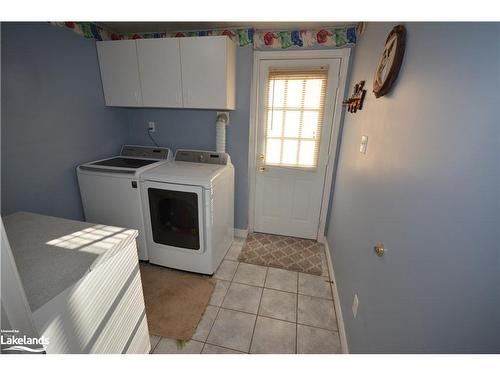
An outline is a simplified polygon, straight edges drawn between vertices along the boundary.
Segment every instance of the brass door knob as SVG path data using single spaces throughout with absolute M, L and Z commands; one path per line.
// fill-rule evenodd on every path
M 259 171 L 262 172 L 266 171 L 265 170 L 265 168 L 266 167 L 263 166 L 259 167 Z
M 262 161 L 263 160 L 265 159 L 265 155 L 264 154 L 260 154 L 259 157 Z
M 377 242 L 375 246 L 374 245 L 374 250 L 377 255 L 377 256 L 382 257 L 384 255 L 385 251 L 384 244 L 381 242 Z

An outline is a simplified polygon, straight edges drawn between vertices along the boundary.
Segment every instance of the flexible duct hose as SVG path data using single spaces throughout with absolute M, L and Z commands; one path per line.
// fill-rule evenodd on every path
M 228 117 L 227 119 L 227 114 L 223 113 L 221 113 L 217 116 L 216 125 L 216 151 L 219 152 L 225 152 L 226 140 L 226 128 Z

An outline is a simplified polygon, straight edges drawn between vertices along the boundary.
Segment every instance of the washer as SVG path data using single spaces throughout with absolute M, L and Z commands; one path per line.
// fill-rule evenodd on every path
M 137 245 L 139 259 L 148 261 L 148 252 L 144 232 L 144 224 L 140 191 L 138 182 L 141 174 L 150 169 L 169 162 L 172 156 L 169 148 L 123 145 L 119 156 L 90 162 L 77 167 L 77 174 L 84 213 L 86 221 L 95 223 L 129 228 L 138 230 Z
M 228 154 L 214 152 L 191 150 L 177 150 L 174 161 L 149 170 L 142 174 L 140 180 L 147 243 L 150 263 L 183 270 L 210 275 L 215 272 L 233 241 L 234 235 L 234 168 Z

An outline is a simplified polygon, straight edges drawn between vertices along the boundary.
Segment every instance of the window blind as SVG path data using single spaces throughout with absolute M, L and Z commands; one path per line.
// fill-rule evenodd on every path
M 265 150 L 264 161 L 266 165 L 271 165 L 308 168 L 316 168 L 318 163 L 320 142 L 324 114 L 328 69 L 300 70 L 271 70 L 269 72 L 266 103 Z

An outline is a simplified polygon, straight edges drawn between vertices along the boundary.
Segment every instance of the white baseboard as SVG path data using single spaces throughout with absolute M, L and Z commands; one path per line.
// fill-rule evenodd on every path
M 335 278 L 332 261 L 329 248 L 328 243 L 324 235 L 322 239 L 317 240 L 325 245 L 325 249 L 327 260 L 330 279 L 332 281 L 331 286 L 334 299 L 334 303 L 337 319 L 340 340 L 342 353 L 349 354 L 349 352 L 346 334 L 340 302 L 339 295 Z
M 234 228 L 234 236 L 238 238 L 246 238 L 248 234 L 248 230 L 246 229 L 242 229 Z

